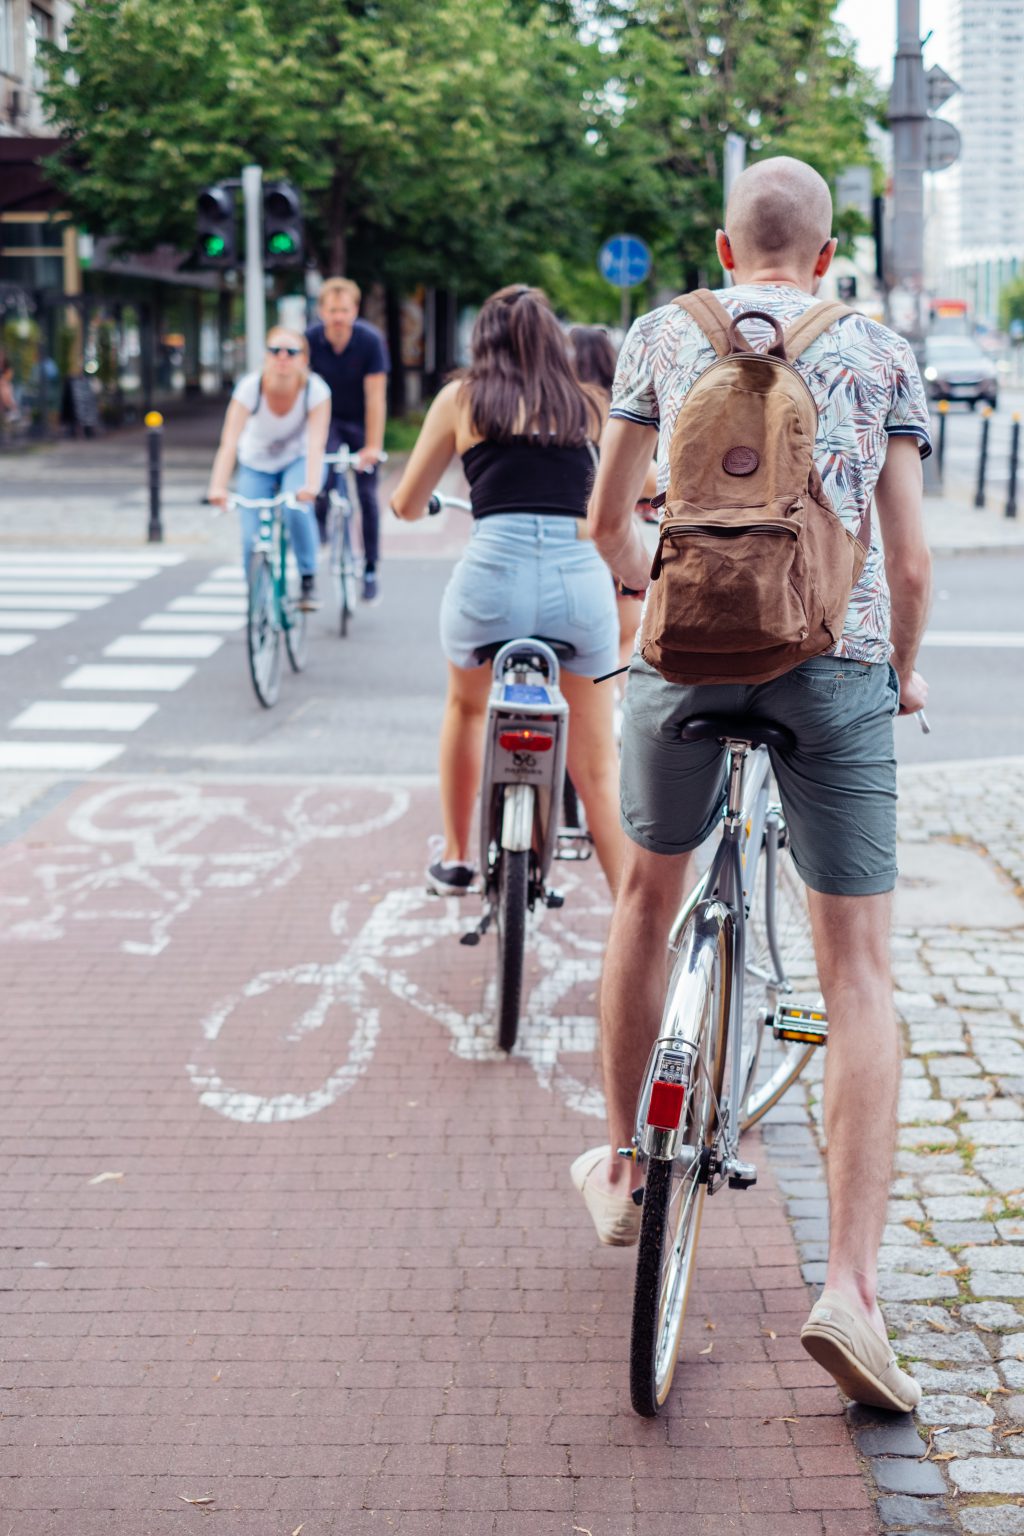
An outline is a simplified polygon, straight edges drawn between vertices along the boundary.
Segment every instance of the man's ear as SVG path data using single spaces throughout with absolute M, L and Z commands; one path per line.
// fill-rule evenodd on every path
M 822 278 L 830 267 L 838 245 L 838 239 L 833 237 L 820 249 L 814 268 L 814 277 Z
M 735 268 L 735 260 L 730 241 L 724 230 L 718 229 L 716 233 L 716 250 L 721 265 L 725 271 L 732 272 Z

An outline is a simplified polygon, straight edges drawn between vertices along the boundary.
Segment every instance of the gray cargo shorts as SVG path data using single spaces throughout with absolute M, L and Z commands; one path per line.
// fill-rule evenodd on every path
M 682 686 L 668 683 L 636 653 L 630 664 L 623 710 L 621 766 L 621 812 L 623 828 L 632 841 L 651 852 L 674 856 L 696 848 L 712 832 L 722 814 L 726 791 L 726 755 L 715 741 L 683 742 L 679 728 L 690 716 L 718 713 L 747 714 L 787 726 L 797 742 L 792 752 L 770 752 L 789 832 L 794 863 L 807 886 L 824 894 L 867 895 L 891 891 L 896 881 L 896 767 L 892 724 L 899 702 L 898 681 L 893 667 L 828 656 L 814 658 L 767 684 Z

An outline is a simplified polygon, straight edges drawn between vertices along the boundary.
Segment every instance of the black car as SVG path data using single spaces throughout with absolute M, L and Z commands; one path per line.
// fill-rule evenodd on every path
M 982 401 L 995 408 L 998 400 L 998 382 L 995 361 L 989 357 L 968 337 L 937 335 L 926 339 L 924 378 L 929 397 L 937 401 L 965 401 L 972 410 Z

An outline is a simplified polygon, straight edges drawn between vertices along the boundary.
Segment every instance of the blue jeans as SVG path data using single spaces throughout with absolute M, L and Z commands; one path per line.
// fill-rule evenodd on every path
M 441 635 L 443 652 L 453 664 L 465 670 L 478 665 L 474 648 L 502 640 L 532 636 L 558 639 L 575 645 L 576 655 L 563 664 L 568 671 L 593 678 L 615 669 L 618 663 L 618 621 L 612 576 L 592 542 L 580 537 L 576 518 L 525 513 L 495 514 L 474 522 L 470 542 L 455 568 L 442 600 Z
M 234 488 L 239 496 L 254 499 L 272 498 L 281 492 L 293 492 L 302 489 L 306 482 L 304 457 L 299 457 L 279 471 L 262 471 L 240 463 L 236 472 Z M 300 575 L 315 575 L 317 564 L 317 535 L 312 503 L 289 502 L 285 508 L 288 532 Z M 259 532 L 260 514 L 255 508 L 239 507 L 242 541 L 243 567 L 248 579 L 251 554 Z

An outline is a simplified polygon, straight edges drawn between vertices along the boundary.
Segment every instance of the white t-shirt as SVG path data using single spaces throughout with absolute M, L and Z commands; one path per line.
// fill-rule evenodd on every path
M 252 413 L 246 423 L 239 440 L 237 454 L 239 463 L 259 471 L 278 472 L 295 460 L 305 456 L 308 413 L 321 403 L 330 399 L 330 389 L 318 375 L 310 374 L 308 385 L 301 388 L 293 406 L 287 413 L 280 415 L 270 409 L 265 388 L 261 392 L 259 387 L 260 375 L 254 372 L 241 377 L 234 390 L 232 398 L 237 400 Z

